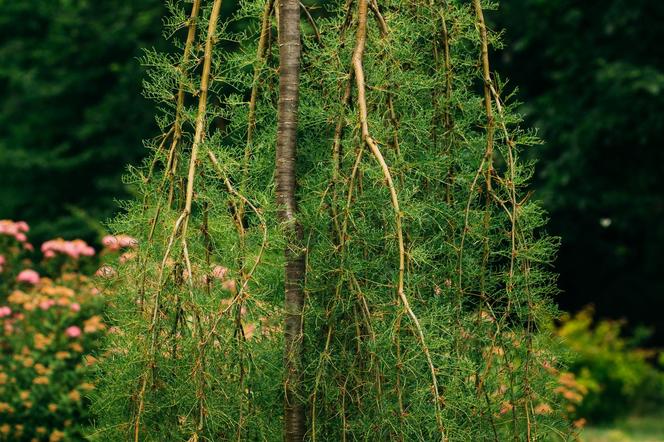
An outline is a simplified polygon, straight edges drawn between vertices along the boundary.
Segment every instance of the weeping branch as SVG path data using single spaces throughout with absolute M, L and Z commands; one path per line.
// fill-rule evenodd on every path
M 441 414 L 440 406 L 441 398 L 438 385 L 436 369 L 425 339 L 423 330 L 417 317 L 413 311 L 404 290 L 405 254 L 404 238 L 399 201 L 390 170 L 376 142 L 371 136 L 369 129 L 363 62 L 363 56 L 366 43 L 368 0 L 358 0 L 358 22 L 356 36 L 356 43 L 352 58 L 352 64 L 357 90 L 357 102 L 359 113 L 362 140 L 367 146 L 380 166 L 390 194 L 391 203 L 395 214 L 395 228 L 398 242 L 399 260 L 399 270 L 397 288 L 397 294 L 402 303 L 416 330 L 424 354 L 431 373 L 437 421 L 442 441 L 447 440 Z
M 152 364 L 153 366 L 158 336 L 158 329 L 157 324 L 161 290 L 163 290 L 163 276 L 168 258 L 177 235 L 181 235 L 189 285 L 191 291 L 193 285 L 191 265 L 187 248 L 187 228 L 192 206 L 198 150 L 204 138 L 205 128 L 208 86 L 212 59 L 212 50 L 214 43 L 217 24 L 222 1 L 214 0 L 208 26 L 205 47 L 203 69 L 199 94 L 199 103 L 195 126 L 196 128 L 192 147 L 186 192 L 185 207 L 175 224 L 166 249 L 159 272 L 159 276 L 154 301 L 152 319 L 150 327 L 152 336 L 151 343 Z M 134 421 L 134 441 L 138 442 L 140 433 L 140 423 L 144 407 L 145 393 L 147 382 L 147 375 L 143 374 L 139 397 L 139 405 Z M 203 390 L 199 383 L 198 387 L 199 405 L 199 420 L 196 434 L 203 429 L 204 411 L 204 405 Z M 193 34 L 192 27 L 189 35 Z M 199 379 L 203 380 L 202 374 Z M 195 3 L 194 8 L 198 7 Z

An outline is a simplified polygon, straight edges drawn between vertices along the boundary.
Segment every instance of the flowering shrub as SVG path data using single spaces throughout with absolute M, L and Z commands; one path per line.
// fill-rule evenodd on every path
M 46 242 L 41 248 L 45 259 L 38 265 L 28 258 L 27 238 L 21 235 L 29 230 L 27 224 L 0 220 L 0 326 L 3 338 L 0 342 L 0 440 L 22 440 L 53 441 L 82 439 L 88 420 L 89 396 L 95 386 L 91 379 L 95 356 L 107 327 L 101 316 L 105 306 L 104 300 L 90 278 L 82 274 L 68 271 L 79 267 L 81 257 L 91 257 L 95 251 L 82 240 L 67 241 L 58 239 Z

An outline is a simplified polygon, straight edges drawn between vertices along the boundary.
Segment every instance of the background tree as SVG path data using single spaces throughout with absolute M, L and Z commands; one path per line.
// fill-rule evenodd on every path
M 557 267 L 563 292 L 559 299 L 563 308 L 576 310 L 588 303 L 594 303 L 599 316 L 626 317 L 631 323 L 655 326 L 655 342 L 661 343 L 664 336 L 664 321 L 657 308 L 642 308 L 661 306 L 664 283 L 659 275 L 662 264 L 661 248 L 664 243 L 664 225 L 660 221 L 664 209 L 663 176 L 660 170 L 664 157 L 661 141 L 664 125 L 660 110 L 664 104 L 664 58 L 656 55 L 664 34 L 664 28 L 658 24 L 664 19 L 664 3 L 645 0 L 625 1 L 515 0 L 506 2 L 498 13 L 491 16 L 497 27 L 506 29 L 505 39 L 509 43 L 502 55 L 500 70 L 519 87 L 518 96 L 526 102 L 521 108 L 530 123 L 539 128 L 545 143 L 539 154 L 542 164 L 536 180 L 537 192 L 550 212 L 549 230 L 563 238 Z
M 3 61 L 0 71 L 0 127 L 0 217 L 11 217 L 30 220 L 35 242 L 57 235 L 93 237 L 91 229 L 115 212 L 115 199 L 129 195 L 120 178 L 127 163 L 138 163 L 145 153 L 138 142 L 154 129 L 153 106 L 140 95 L 144 72 L 136 60 L 143 48 L 159 44 L 161 18 L 165 11 L 162 0 L 144 0 L 120 3 L 104 0 L 95 2 L 35 0 L 26 2 L 0 1 L 0 57 Z

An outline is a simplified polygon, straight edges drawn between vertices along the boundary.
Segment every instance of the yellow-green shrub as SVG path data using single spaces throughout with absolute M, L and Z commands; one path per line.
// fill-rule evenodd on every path
M 657 403 L 664 402 L 664 375 L 655 365 L 657 351 L 638 348 L 638 339 L 624 336 L 624 321 L 609 320 L 593 321 L 593 307 L 588 307 L 573 315 L 565 315 L 558 330 L 558 334 L 571 355 L 571 364 L 570 369 L 575 375 L 575 381 L 584 391 L 584 398 L 579 401 L 573 413 L 594 422 L 611 420 L 631 412 L 638 411 Z

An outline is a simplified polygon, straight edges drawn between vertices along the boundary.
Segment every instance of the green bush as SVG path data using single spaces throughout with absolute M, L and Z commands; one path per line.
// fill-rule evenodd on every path
M 625 337 L 623 321 L 609 320 L 593 321 L 594 308 L 588 307 L 573 315 L 565 315 L 557 332 L 573 358 L 570 369 L 575 375 L 577 382 L 585 387 L 585 395 L 574 411 L 577 416 L 586 418 L 592 422 L 603 422 L 613 420 L 635 411 L 646 411 L 652 406 L 664 403 L 664 374 L 655 366 L 656 352 L 639 348 L 639 332 L 632 337 Z

